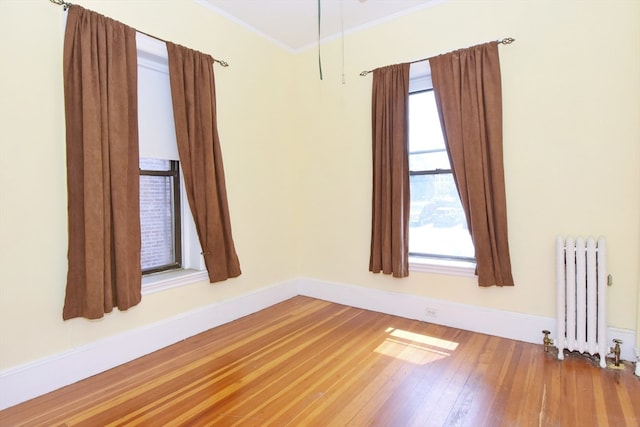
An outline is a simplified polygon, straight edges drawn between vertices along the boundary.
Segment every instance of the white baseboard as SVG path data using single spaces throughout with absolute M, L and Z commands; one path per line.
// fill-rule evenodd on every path
M 542 329 L 555 330 L 555 319 L 464 304 L 401 293 L 305 278 L 299 278 L 264 288 L 252 293 L 216 303 L 203 308 L 56 355 L 0 372 L 0 410 L 9 407 L 107 370 L 207 330 L 263 309 L 298 295 L 308 296 L 337 303 L 398 316 L 531 343 L 542 343 Z M 635 331 L 623 329 L 608 328 L 609 341 L 619 337 L 623 342 L 621 359 L 634 361 Z M 639 369 L 636 363 L 636 376 Z
M 298 287 L 299 294 L 360 308 L 457 328 L 527 342 L 542 343 L 542 329 L 554 330 L 555 324 L 555 319 L 464 304 L 396 292 L 392 292 L 343 284 L 324 282 L 311 279 L 300 280 Z
M 0 410 L 12 406 L 105 371 L 205 331 L 258 311 L 298 295 L 295 282 L 289 281 L 261 289 L 257 291 L 213 304 L 187 313 L 86 345 L 49 357 L 5 370 L 0 373 Z
M 542 329 L 552 331 L 551 338 L 556 330 L 556 319 L 551 317 L 538 316 L 440 300 L 414 295 L 310 279 L 298 279 L 298 294 L 351 306 L 471 331 L 525 342 L 542 344 Z M 608 327 L 608 342 L 612 343 L 613 338 L 622 339 L 621 359 L 634 362 L 635 330 Z

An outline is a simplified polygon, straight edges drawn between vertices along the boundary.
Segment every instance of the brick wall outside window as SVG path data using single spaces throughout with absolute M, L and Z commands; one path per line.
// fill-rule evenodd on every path
M 151 176 L 141 175 L 140 180 L 140 211 L 142 246 L 141 257 L 142 270 L 157 266 L 169 264 L 174 262 L 173 225 L 172 186 L 170 177 L 160 176 Z M 150 165 L 141 163 L 141 167 L 158 170 L 163 168 L 167 161 L 151 159 L 143 159 L 146 161 L 161 162 L 161 164 Z

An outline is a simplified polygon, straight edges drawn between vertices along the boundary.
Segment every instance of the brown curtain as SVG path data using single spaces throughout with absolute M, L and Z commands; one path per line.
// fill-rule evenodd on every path
M 466 215 L 476 254 L 478 281 L 479 286 L 514 286 L 509 253 L 503 155 L 501 77 L 497 41 L 480 45 L 431 58 L 430 62 L 434 92 L 454 177 Z
M 408 259 L 408 227 L 410 203 L 408 155 L 408 127 L 409 63 L 379 68 L 373 71 L 372 94 L 372 126 L 373 182 L 371 248 L 369 270 L 375 273 L 391 274 L 395 277 L 405 277 L 409 276 Z
M 233 241 L 227 199 L 222 157 L 217 130 L 216 119 L 215 86 L 213 68 L 213 57 L 172 43 L 167 42 L 170 80 L 179 158 L 183 169 L 188 200 L 194 219 L 210 281 L 212 283 L 239 276 L 241 272 Z
M 120 23 L 72 4 L 68 12 L 64 46 L 64 78 L 66 126 L 69 240 L 68 257 L 69 262 L 63 318 L 67 319 L 76 317 L 99 318 L 116 307 L 125 310 L 140 303 L 141 293 L 138 151 L 137 72 L 135 30 Z

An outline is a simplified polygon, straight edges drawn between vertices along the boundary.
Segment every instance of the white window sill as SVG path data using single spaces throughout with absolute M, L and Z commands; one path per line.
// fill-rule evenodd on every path
M 208 274 L 206 270 L 184 269 L 176 270 L 151 274 L 143 276 L 142 281 L 142 295 L 150 294 L 161 291 L 201 281 L 208 281 Z
M 475 273 L 476 263 L 467 261 L 444 260 L 431 258 L 427 258 L 409 257 L 409 270 L 413 271 L 461 276 L 466 277 L 476 277 Z

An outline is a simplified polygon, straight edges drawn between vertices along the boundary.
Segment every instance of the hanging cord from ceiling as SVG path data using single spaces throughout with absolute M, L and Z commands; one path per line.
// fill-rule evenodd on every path
M 500 40 L 497 40 L 496 43 L 505 45 L 509 45 L 515 41 L 515 39 L 511 37 L 507 37 Z M 373 72 L 373 70 L 364 70 L 366 71 L 362 71 L 359 75 L 361 76 L 365 76 Z M 431 58 L 421 58 L 423 59 L 413 60 L 415 61 L 410 61 L 410 63 L 415 63 L 424 61 L 429 59 Z
M 340 0 L 341 27 L 341 40 L 342 62 L 342 84 L 346 84 L 345 71 L 345 48 L 344 25 L 344 0 Z M 319 74 L 320 80 L 323 80 L 323 76 L 321 54 L 321 0 L 318 0 L 318 60 Z
M 321 0 L 318 0 L 317 4 L 318 20 L 318 60 L 319 74 L 320 80 L 323 80 L 322 64 L 321 59 Z
M 343 86 L 346 82 L 345 77 L 345 48 L 344 25 L 344 0 L 341 0 L 341 41 L 342 47 L 341 45 L 342 51 L 342 82 Z

